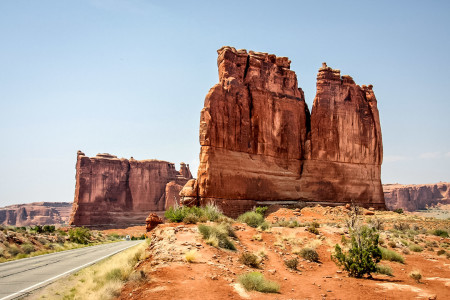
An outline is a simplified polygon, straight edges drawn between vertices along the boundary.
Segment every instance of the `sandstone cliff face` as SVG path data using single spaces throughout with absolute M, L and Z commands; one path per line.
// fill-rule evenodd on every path
M 319 71 L 316 97 L 311 116 L 302 91 L 298 86 L 296 74 L 290 68 L 290 59 L 269 54 L 235 49 L 230 47 L 222 47 L 218 52 L 219 82 L 207 94 L 200 122 L 200 163 L 197 182 L 189 187 L 197 189 L 190 194 L 197 194 L 201 203 L 214 202 L 221 206 L 228 215 L 236 215 L 261 202 L 274 201 L 310 201 L 340 204 L 355 201 L 361 205 L 385 208 L 380 178 L 380 167 L 382 159 L 382 143 L 376 100 L 371 87 L 358 87 L 349 76 L 341 77 L 339 71 L 323 66 Z M 193 197 L 184 194 L 184 190 L 180 193 L 184 197 Z
M 76 183 L 75 196 L 70 224 L 77 225 L 104 227 L 120 227 L 140 224 L 144 224 L 146 218 L 150 212 L 160 212 L 165 209 L 166 195 L 166 185 L 172 181 L 180 185 L 185 183 L 191 178 L 186 178 L 177 171 L 173 163 L 156 160 L 148 160 L 138 161 L 132 158 L 128 160 L 107 154 L 99 154 L 95 157 L 87 157 L 80 150 L 77 155 L 76 174 Z M 184 166 L 187 171 L 186 174 L 190 174 L 188 166 Z
M 383 151 L 380 125 L 376 99 L 371 85 L 359 87 L 350 76 L 340 76 L 340 71 L 331 69 L 324 63 L 317 76 L 317 91 L 313 106 L 311 117 L 311 130 L 310 139 L 307 143 L 308 147 L 305 157 L 304 167 L 301 181 L 304 198 L 331 203 L 346 203 L 354 201 L 362 205 L 384 208 L 384 201 L 381 183 L 381 167 Z
M 412 185 L 388 184 L 383 185 L 384 195 L 387 208 L 391 210 L 401 208 L 408 211 L 414 211 L 441 204 L 450 204 L 450 183 L 445 182 L 441 182 L 436 184 Z
M 0 208 L 0 224 L 4 225 L 17 226 L 49 225 L 68 223 L 70 213 L 71 203 L 61 202 L 35 202 L 33 203 L 13 205 Z

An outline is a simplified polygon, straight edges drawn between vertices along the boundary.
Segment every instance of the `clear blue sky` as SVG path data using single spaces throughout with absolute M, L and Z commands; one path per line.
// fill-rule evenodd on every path
M 62 1 L 2 0 L 0 7 L 0 206 L 35 201 L 74 201 L 76 151 L 81 150 L 91 157 L 103 151 L 127 158 L 145 159 L 149 158 L 188 163 L 196 170 L 200 146 L 198 140 L 199 118 L 205 95 L 217 81 L 216 50 L 225 45 L 288 56 L 292 61 L 291 68 L 296 72 L 310 108 L 314 97 L 317 70 L 325 60 L 330 66 L 352 76 L 358 84 L 373 84 L 379 107 L 384 144 L 383 183 L 430 183 L 450 180 L 450 101 L 448 92 L 450 63 L 450 1 L 277 1 L 180 1 L 98 0 Z

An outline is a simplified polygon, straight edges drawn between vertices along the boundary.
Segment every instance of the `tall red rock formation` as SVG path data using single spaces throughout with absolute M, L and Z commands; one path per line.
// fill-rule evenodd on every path
M 411 185 L 391 184 L 387 184 L 383 185 L 384 195 L 387 208 L 391 210 L 400 208 L 409 211 L 415 211 L 442 204 L 446 205 L 450 204 L 450 183 L 446 182 L 442 182 L 434 184 Z
M 341 204 L 353 201 L 361 205 L 384 208 L 384 203 L 380 177 L 380 168 L 382 157 L 381 131 L 375 97 L 371 87 L 358 87 L 348 75 L 341 78 L 339 71 L 324 66 L 319 70 L 316 99 L 311 117 L 302 90 L 298 87 L 296 74 L 290 68 L 290 59 L 269 54 L 224 47 L 218 50 L 219 82 L 207 94 L 200 122 L 200 162 L 197 182 L 189 184 L 189 196 L 182 190 L 180 194 L 192 203 L 192 195 L 196 195 L 201 204 L 213 202 L 222 207 L 227 214 L 234 216 L 260 203 L 308 201 Z
M 173 163 L 156 160 L 145 160 L 139 161 L 132 158 L 128 160 L 107 154 L 99 154 L 95 157 L 87 157 L 80 150 L 77 155 L 75 196 L 70 224 L 82 226 L 113 227 L 115 228 L 134 225 L 145 224 L 145 220 L 150 212 L 161 212 L 165 210 L 166 194 L 166 185 L 172 181 L 181 186 L 193 177 L 186 178 L 177 171 Z M 189 168 L 185 166 L 187 170 L 186 174 L 190 174 Z

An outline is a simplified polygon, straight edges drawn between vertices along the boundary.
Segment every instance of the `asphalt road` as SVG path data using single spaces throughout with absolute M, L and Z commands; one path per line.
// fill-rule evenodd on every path
M 119 252 L 143 242 L 141 239 L 137 241 L 126 241 L 87 247 L 83 248 L 65 251 L 2 263 L 0 263 L 0 300 L 14 299 L 24 295 L 31 291 L 48 284 L 58 279 L 63 276 L 79 270 L 90 265 Z

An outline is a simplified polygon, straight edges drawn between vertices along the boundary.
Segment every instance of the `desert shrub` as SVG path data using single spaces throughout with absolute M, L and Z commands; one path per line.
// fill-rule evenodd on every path
M 442 237 L 446 238 L 450 236 L 449 235 L 448 231 L 441 229 L 437 229 L 432 232 L 433 234 L 433 235 Z
M 46 239 L 42 237 L 40 237 L 36 240 L 43 245 L 45 245 L 49 243 L 50 242 Z
M 253 227 L 255 228 L 261 225 L 264 221 L 264 217 L 260 214 L 253 211 L 249 211 L 239 216 L 237 220 L 240 222 L 245 223 L 251 227 Z
M 221 209 L 217 206 L 213 204 L 209 204 L 202 208 L 207 219 L 214 222 L 215 221 L 216 221 L 221 217 L 223 216 L 223 213 Z
M 186 221 L 191 223 L 204 222 L 209 220 L 212 221 L 217 221 L 223 215 L 220 209 L 216 206 L 212 204 L 207 205 L 203 207 L 194 206 L 192 207 L 182 206 L 184 207 L 170 207 L 165 213 L 165 218 L 172 222 L 183 222 L 186 217 Z
M 392 241 L 389 241 L 388 243 L 388 247 L 389 246 L 392 248 L 396 248 L 396 243 Z
M 383 220 L 379 218 L 375 217 L 371 219 L 370 219 L 369 223 L 371 227 L 372 227 L 378 230 L 383 230 L 384 228 L 384 220 Z
M 268 207 L 266 206 L 262 207 L 255 207 L 254 211 L 257 213 L 261 214 L 263 217 L 268 209 Z
M 283 218 L 279 220 L 272 226 L 279 227 L 285 227 L 292 228 L 299 227 L 301 225 L 297 220 L 293 219 L 289 220 L 286 220 Z
M 317 228 L 318 227 L 315 227 L 311 225 L 305 229 L 309 232 L 314 234 L 317 235 L 319 234 L 319 232 Z
M 412 279 L 416 280 L 417 283 L 419 283 L 421 278 L 422 278 L 422 275 L 420 271 L 419 270 L 416 270 L 412 271 L 409 275 Z
M 20 250 L 16 245 L 13 244 L 6 248 L 6 249 L 12 257 L 14 257 L 18 255 L 21 251 Z
M 21 248 L 22 248 L 22 249 L 25 254 L 29 254 L 35 251 L 35 249 L 33 245 L 28 243 L 29 244 L 23 244 Z
M 392 211 L 399 214 L 403 214 L 403 212 L 404 212 L 402 208 L 399 208 L 394 210 Z
M 379 235 L 375 233 L 375 229 L 364 226 L 365 227 L 359 227 L 355 222 L 355 227 L 351 229 L 351 245 L 348 251 L 344 252 L 339 245 L 336 244 L 335 249 L 335 253 L 332 257 L 336 264 L 344 268 L 348 272 L 350 276 L 359 278 L 364 276 L 366 274 L 370 277 L 372 272 L 376 272 L 376 266 L 382 257 L 380 249 L 378 247 L 378 241 Z
M 69 230 L 69 240 L 72 242 L 80 244 L 88 244 L 90 240 L 91 236 L 91 233 L 89 229 L 85 227 L 77 227 Z
M 441 249 L 437 251 L 437 255 L 442 255 L 446 254 L 446 251 L 442 249 Z
M 45 225 L 42 227 L 42 231 L 45 233 L 51 233 L 55 232 L 55 226 L 53 225 Z
M 245 265 L 255 268 L 259 268 L 260 262 L 260 258 L 256 255 L 252 253 L 247 252 L 243 252 L 239 258 L 239 262 Z
M 405 246 L 408 246 L 409 245 L 408 241 L 407 241 L 403 239 L 399 241 Z
M 43 229 L 42 226 L 38 225 L 37 225 L 33 227 L 32 226 L 31 230 L 36 232 L 37 233 L 43 233 Z
M 278 293 L 280 288 L 279 284 L 275 282 L 268 280 L 264 278 L 263 274 L 256 272 L 252 272 L 239 276 L 238 280 L 240 283 L 246 290 L 251 291 L 253 290 L 265 293 Z
M 185 260 L 190 263 L 194 262 L 196 260 L 197 254 L 197 250 L 193 249 L 194 250 L 191 250 L 185 253 Z
M 191 213 L 189 214 L 183 218 L 183 223 L 188 224 L 197 224 L 198 221 L 199 223 L 199 217 L 194 214 Z
M 316 250 L 312 248 L 308 247 L 307 247 L 300 249 L 299 255 L 305 259 L 311 261 L 317 262 L 319 260 L 319 256 Z
M 310 227 L 319 228 L 320 226 L 320 224 L 319 223 L 314 221 L 315 222 L 311 222 L 310 225 Z
M 122 280 L 122 273 L 120 268 L 115 268 L 106 273 L 105 278 L 107 281 L 118 280 Z
M 284 262 L 287 267 L 293 270 L 297 270 L 298 263 L 298 259 L 297 258 L 293 258 L 291 259 L 285 260 Z
M 410 250 L 407 248 L 403 248 L 402 251 L 403 254 L 409 255 L 410 254 Z
M 410 229 L 410 228 L 409 224 L 402 222 L 397 222 L 399 223 L 395 223 L 393 227 L 394 227 L 394 229 L 401 231 L 405 231 Z
M 345 235 L 342 235 L 341 238 L 341 243 L 342 245 L 346 245 L 350 242 L 349 239 L 347 239 Z
M 414 252 L 422 252 L 424 249 L 420 246 L 416 244 L 412 244 L 409 246 L 409 250 L 413 251 Z
M 210 246 L 218 247 L 231 250 L 236 250 L 235 245 L 229 240 L 229 236 L 236 237 L 234 232 L 230 225 L 222 223 L 222 224 L 212 226 L 208 226 L 203 224 L 198 225 L 198 229 L 204 240 L 206 240 L 207 244 L 212 245 Z
M 268 222 L 264 221 L 264 222 L 260 224 L 258 228 L 264 231 L 268 230 L 268 228 L 269 230 L 271 226 Z
M 376 267 L 376 273 L 382 274 L 384 275 L 393 276 L 393 273 L 392 268 L 386 265 L 379 265 L 379 263 Z
M 395 262 L 404 263 L 404 259 L 400 254 L 395 251 L 387 249 L 388 248 L 379 247 L 379 249 L 381 252 L 381 256 L 382 260 L 394 261 Z

